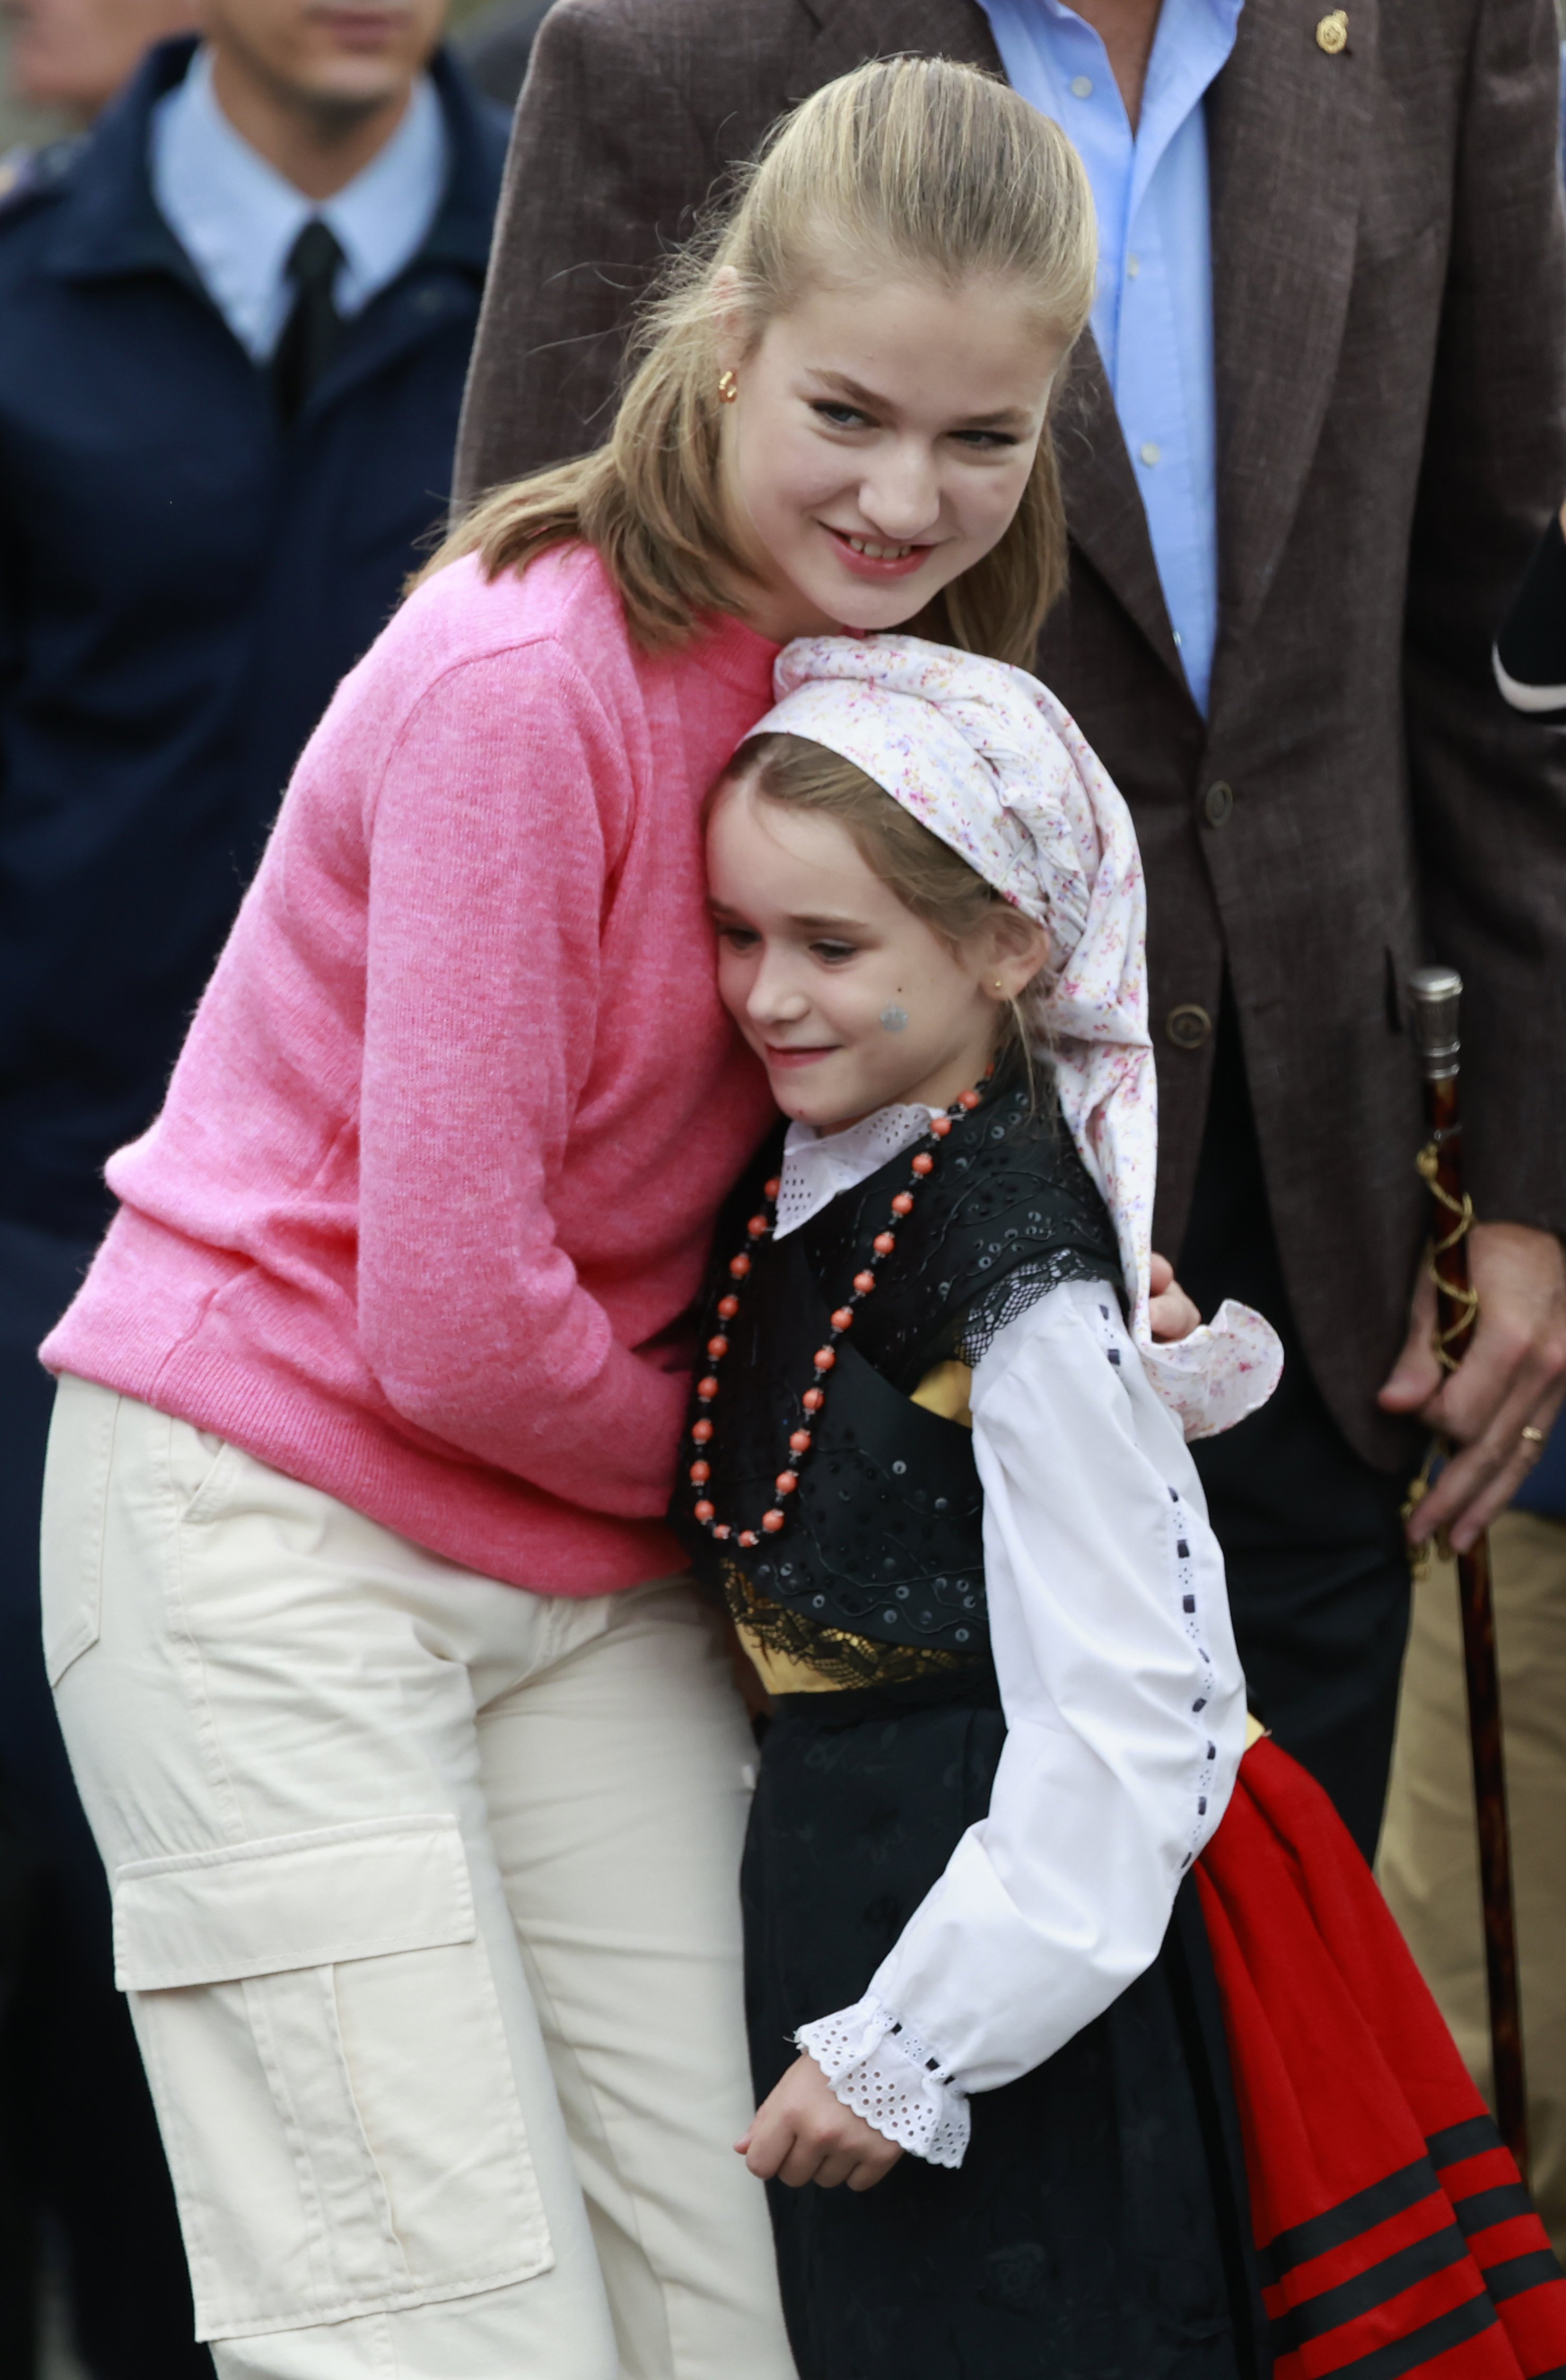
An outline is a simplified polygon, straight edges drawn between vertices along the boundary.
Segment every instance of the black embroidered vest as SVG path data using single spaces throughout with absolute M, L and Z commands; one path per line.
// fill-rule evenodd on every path
M 750 1622 L 764 1606 L 793 1614 L 808 1636 L 819 1629 L 960 1657 L 988 1650 L 982 1555 L 982 1498 L 969 1429 L 912 1401 L 912 1392 L 942 1360 L 974 1364 L 1003 1324 L 1064 1280 L 1121 1281 L 1112 1226 L 1062 1124 L 1033 1115 L 1026 1087 L 1002 1086 L 953 1127 L 904 1220 L 892 1218 L 892 1196 L 910 1184 L 910 1152 L 904 1152 L 782 1241 L 756 1244 L 734 1319 L 720 1326 L 715 1303 L 731 1288 L 727 1260 L 746 1241 L 746 1219 L 764 1205 L 761 1184 L 778 1169 L 781 1137 L 772 1141 L 720 1220 L 702 1338 L 722 1328 L 730 1342 L 714 1402 L 689 1410 L 671 1519 L 702 1581 L 722 1592 L 736 1618 Z M 799 1401 L 814 1381 L 813 1356 L 877 1233 L 894 1223 L 898 1242 L 838 1346 L 823 1412 L 811 1420 Z M 783 1531 L 744 1549 L 736 1539 L 779 1500 L 773 1483 L 787 1466 L 799 1472 Z M 693 1514 L 704 1496 L 734 1533 L 720 1543 Z M 796 1462 L 786 1441 L 802 1422 L 813 1429 L 813 1448 Z M 698 1450 L 687 1432 L 702 1412 L 715 1426 L 711 1441 Z M 710 1463 L 711 1480 L 698 1488 L 686 1475 L 698 1451 Z

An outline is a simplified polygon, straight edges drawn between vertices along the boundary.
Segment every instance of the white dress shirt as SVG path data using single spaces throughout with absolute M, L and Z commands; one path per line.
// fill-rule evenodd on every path
M 1211 235 L 1205 98 L 1234 47 L 1244 0 L 1164 0 L 1149 59 L 1138 125 L 1133 131 L 1100 34 L 1062 0 L 982 0 L 1009 81 L 1023 96 L 1062 127 L 1080 152 L 1093 188 L 1099 235 L 1099 274 L 1092 324 L 1143 501 L 1166 604 L 1194 699 L 1206 713 L 1218 625 L 1218 547 Z
M 214 91 L 211 54 L 199 49 L 183 81 L 157 103 L 152 120 L 150 165 L 154 200 L 237 337 L 258 364 L 274 352 L 295 298 L 285 268 L 298 234 L 313 217 L 326 223 L 345 254 L 333 296 L 339 315 L 351 319 L 399 274 L 423 244 L 443 199 L 448 166 L 446 127 L 438 96 L 428 76 L 417 81 L 403 118 L 388 142 L 354 179 L 329 200 L 316 201 L 304 195 L 250 146 L 226 119 Z
M 971 1391 L 974 1451 L 984 1494 L 983 1543 L 991 1645 L 1008 1730 L 986 1818 L 969 1829 L 858 2004 L 807 2023 L 797 2035 L 844 2102 L 904 2147 L 943 2166 L 960 2164 L 969 2133 L 968 2093 L 999 2087 L 1040 2065 L 1106 2009 L 1158 1956 L 1179 1883 L 1223 1815 L 1245 1744 L 1244 1689 L 1228 1610 L 1223 1567 L 1196 1470 L 1175 1421 L 1150 1387 L 1109 1286 L 1074 1281 L 1053 1289 L 1000 1330 L 975 1369 Z M 776 1234 L 783 1237 L 927 1132 L 931 1110 L 896 1106 L 830 1136 L 795 1123 L 785 1140 Z

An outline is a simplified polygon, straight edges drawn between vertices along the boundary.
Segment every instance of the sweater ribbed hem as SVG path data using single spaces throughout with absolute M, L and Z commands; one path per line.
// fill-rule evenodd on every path
M 534 1592 L 577 1597 L 619 1592 L 686 1568 L 686 1557 L 662 1524 L 596 1514 L 474 1461 L 412 1443 L 394 1425 L 323 1387 L 205 1341 L 199 1322 L 203 1298 L 178 1313 L 180 1284 L 160 1281 L 161 1297 L 125 1304 L 100 1274 L 40 1350 L 48 1369 L 89 1379 L 231 1442 L 271 1468 L 325 1492 L 370 1519 L 468 1571 Z

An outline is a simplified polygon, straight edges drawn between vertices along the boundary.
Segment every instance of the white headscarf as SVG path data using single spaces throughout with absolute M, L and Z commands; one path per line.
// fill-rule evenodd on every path
M 1152 1383 L 1191 1439 L 1229 1428 L 1268 1399 L 1281 1377 L 1283 1354 L 1275 1331 L 1258 1314 L 1232 1301 L 1183 1342 L 1154 1342 L 1148 1322 L 1151 1216 L 1157 1161 L 1157 1084 L 1147 1019 L 1144 885 L 1139 851 L 1127 806 L 1074 722 L 1047 687 L 1022 670 L 907 636 L 802 638 L 788 645 L 775 665 L 776 707 L 751 732 L 808 738 L 851 760 L 1050 935 L 1050 958 L 1029 1000 L 1055 1073 L 1062 1115 L 1113 1220 L 1131 1309 L 1131 1330 Z

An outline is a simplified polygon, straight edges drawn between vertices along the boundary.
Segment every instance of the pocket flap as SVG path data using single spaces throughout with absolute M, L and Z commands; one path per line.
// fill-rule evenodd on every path
M 366 1821 L 203 1852 L 127 1864 L 114 1877 L 115 1980 L 121 1990 L 149 1991 L 205 1985 L 470 1941 L 477 1930 L 465 1850 L 455 1815 L 439 1814 Z

